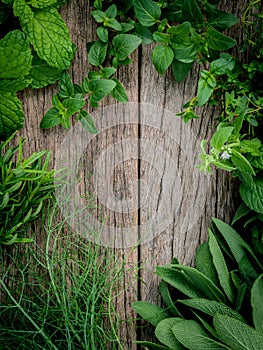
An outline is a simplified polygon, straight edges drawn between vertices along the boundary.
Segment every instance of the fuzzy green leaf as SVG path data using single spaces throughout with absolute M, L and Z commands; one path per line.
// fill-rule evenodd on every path
M 153 304 L 148 302 L 138 301 L 132 304 L 133 309 L 144 319 L 151 323 L 153 326 L 157 326 L 158 323 L 162 320 L 170 317 L 168 312 L 162 308 Z
M 132 52 L 138 48 L 142 41 L 139 37 L 131 34 L 120 34 L 116 36 L 113 39 L 112 43 L 115 49 L 116 55 L 116 57 L 120 60 L 125 60 Z
M 212 280 L 215 285 L 219 286 L 219 282 L 217 272 L 214 266 L 212 256 L 209 247 L 208 242 L 203 242 L 198 248 L 196 254 L 196 268 L 205 275 Z
M 181 322 L 184 320 L 181 318 L 167 318 L 159 322 L 155 330 L 155 335 L 160 342 L 165 345 L 171 349 L 181 350 L 185 350 L 186 348 L 177 340 L 172 331 L 173 326 L 174 326 L 179 323 L 177 322 Z
M 156 69 L 159 74 L 164 74 L 165 72 L 171 64 L 173 60 L 174 56 L 173 50 L 168 46 L 166 45 L 159 45 L 155 47 L 152 54 L 152 60 L 154 65 Z
M 16 94 L 8 92 L 0 91 L 0 135 L 1 139 L 5 139 L 14 133 L 14 131 L 19 130 L 23 126 L 24 120 L 24 115 L 22 110 L 21 103 L 17 97 Z
M 242 322 L 226 315 L 221 315 L 217 314 L 214 318 L 214 325 L 218 336 L 234 350 L 256 350 L 263 349 L 263 336 L 259 334 L 256 330 Z
M 251 303 L 253 311 L 253 320 L 255 328 L 259 333 L 263 334 L 263 305 L 262 301 L 263 291 L 263 275 L 260 275 L 254 283 L 251 292 Z
M 24 77 L 29 71 L 31 67 L 32 57 L 29 42 L 24 33 L 18 30 L 15 30 L 8 33 L 4 38 L 0 40 L 0 79 L 20 78 Z
M 161 296 L 162 296 L 162 299 L 168 311 L 173 315 L 177 317 L 181 316 L 180 312 L 178 310 L 175 305 L 174 301 L 172 299 L 171 294 L 169 288 L 169 284 L 163 280 L 160 283 L 159 287 Z
M 62 69 L 66 69 L 70 66 L 74 53 L 73 46 L 71 42 L 68 28 L 58 12 L 55 8 L 51 8 L 32 11 L 26 3 L 22 0 L 15 0 L 14 7 L 15 14 L 19 17 L 22 28 L 28 37 L 39 57 L 47 62 L 50 66 Z
M 179 342 L 183 344 L 187 349 L 194 350 L 224 350 L 230 348 L 226 346 L 213 339 L 209 333 L 196 321 L 192 320 L 183 320 L 182 322 L 178 322 L 175 326 L 172 327 L 172 331 Z
M 159 6 L 154 2 L 151 0 L 134 0 L 134 8 L 136 16 L 138 20 L 143 26 L 148 27 L 154 25 L 159 19 L 161 15 L 161 10 Z

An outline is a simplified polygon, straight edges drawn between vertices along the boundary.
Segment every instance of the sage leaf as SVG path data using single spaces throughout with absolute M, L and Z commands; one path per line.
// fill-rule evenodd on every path
M 214 326 L 219 337 L 226 343 L 234 350 L 256 350 L 263 349 L 263 336 L 256 331 L 256 330 L 242 322 L 226 315 L 217 314 L 214 318 Z
M 181 322 L 184 320 L 181 318 L 166 318 L 158 323 L 156 328 L 155 331 L 155 335 L 160 342 L 168 347 L 172 349 L 180 350 L 184 350 L 186 349 L 176 338 L 172 330 L 172 327 L 179 323 L 177 322 Z
M 134 0 L 134 8 L 135 14 L 138 20 L 143 26 L 148 27 L 154 25 L 159 19 L 161 15 L 161 10 L 159 6 L 154 2 L 151 0 Z
M 210 350 L 214 349 L 219 350 L 231 349 L 218 341 L 214 340 L 211 336 L 197 321 L 191 320 L 183 320 L 182 322 L 178 322 L 175 326 L 172 327 L 172 331 L 175 336 L 179 342 L 183 344 L 187 349 L 194 350 Z
M 171 64 L 173 60 L 174 56 L 173 50 L 168 46 L 166 45 L 159 45 L 155 47 L 152 54 L 152 60 L 155 67 L 155 68 L 159 74 L 164 74 L 165 72 Z
M 253 320 L 255 328 L 259 333 L 263 334 L 263 306 L 262 302 L 263 288 L 263 275 L 260 275 L 254 283 L 252 288 L 251 291 L 251 303 L 253 311 Z
M 142 346 L 148 348 L 146 349 L 159 350 L 171 350 L 168 347 L 164 346 L 154 343 L 147 341 L 136 341 L 136 344 L 138 344 Z
M 167 311 L 160 307 L 148 302 L 138 301 L 132 304 L 133 309 L 144 319 L 149 322 L 154 326 L 158 326 L 156 325 L 162 320 L 170 317 L 169 313 Z
M 216 269 L 215 269 L 212 257 L 209 247 L 208 242 L 203 242 L 198 248 L 196 254 L 196 259 L 195 263 L 196 265 L 196 269 L 198 270 L 212 280 L 214 284 L 218 286 L 220 285 Z

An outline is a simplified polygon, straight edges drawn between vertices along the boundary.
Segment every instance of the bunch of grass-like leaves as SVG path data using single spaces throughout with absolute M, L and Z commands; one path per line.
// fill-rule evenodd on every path
M 0 343 L 2 349 L 30 349 L 61 350 L 69 349 L 74 350 L 81 349 L 88 350 L 123 349 L 118 336 L 120 321 L 113 306 L 117 292 L 118 282 L 122 274 L 123 266 L 109 249 L 103 248 L 71 233 L 65 221 L 59 219 L 59 210 L 55 207 L 48 209 L 46 223 L 43 227 L 45 239 L 45 250 L 36 245 L 14 246 L 7 265 L 7 257 L 6 251 L 1 257 L 5 269 L 0 281 L 1 298 L 0 311 Z
M 49 163 L 50 155 L 47 151 L 35 152 L 28 158 L 23 158 L 23 140 L 20 139 L 17 146 L 13 147 L 8 145 L 14 135 L 12 135 L 8 140 L 0 145 L 0 244 L 12 244 L 16 242 L 28 242 L 33 240 L 23 237 L 30 225 L 40 214 L 45 200 L 51 197 L 53 192 L 54 170 L 49 170 Z
M 156 268 L 156 272 L 162 279 L 160 290 L 166 308 L 162 308 L 147 302 L 140 301 L 133 304 L 135 310 L 155 327 L 155 335 L 162 345 L 145 341 L 139 342 L 148 349 L 199 350 L 212 349 L 245 350 L 258 350 L 263 349 L 263 310 L 262 306 L 263 288 L 263 270 L 262 265 L 253 250 L 232 227 L 217 219 L 213 219 L 212 228 L 209 232 L 209 241 L 202 244 L 197 251 L 195 268 L 179 264 L 176 258 L 171 265 Z

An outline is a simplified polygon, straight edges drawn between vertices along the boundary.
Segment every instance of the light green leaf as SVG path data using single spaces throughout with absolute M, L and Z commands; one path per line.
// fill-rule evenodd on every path
M 29 71 L 31 67 L 32 57 L 29 42 L 24 33 L 18 30 L 15 30 L 8 33 L 4 38 L 0 40 L 0 79 L 23 78 Z
M 151 0 L 134 0 L 134 6 L 135 14 L 138 20 L 143 26 L 148 27 L 154 25 L 159 19 L 161 15 L 161 10 L 159 6 L 154 2 Z
M 30 85 L 31 88 L 36 89 L 41 88 L 54 83 L 60 78 L 62 71 L 61 69 L 54 67 L 49 66 L 46 61 L 43 60 L 36 56 L 34 56 L 32 62 L 32 66 L 30 71 L 27 77 L 31 79 L 32 79 L 32 81 Z
M 132 304 L 133 309 L 144 319 L 149 322 L 154 326 L 158 326 L 156 325 L 162 320 L 170 317 L 168 312 L 162 308 L 153 304 L 148 302 L 138 301 Z
M 152 54 L 152 60 L 155 67 L 155 68 L 159 74 L 164 74 L 165 72 L 171 64 L 173 60 L 174 56 L 173 50 L 168 46 L 166 45 L 159 45 L 155 47 Z
M 116 36 L 113 39 L 112 43 L 115 49 L 116 55 L 116 57 L 120 60 L 125 60 L 132 52 L 138 48 L 142 41 L 138 36 L 130 34 L 120 34 Z
M 74 55 L 73 46 L 71 42 L 68 28 L 58 12 L 55 8 L 51 8 L 40 10 L 36 10 L 32 11 L 25 3 L 24 0 L 15 0 L 14 6 L 15 10 L 20 9 L 15 12 L 19 17 L 22 28 L 28 37 L 39 57 L 47 62 L 50 66 L 62 69 L 67 69 L 70 65 Z
M 263 336 L 259 334 L 256 330 L 242 322 L 226 315 L 221 315 L 217 314 L 214 318 L 214 325 L 218 336 L 234 350 L 258 350 L 263 349 Z
M 95 11 L 91 11 L 91 14 L 97 23 L 101 23 L 104 22 L 105 18 L 106 20 L 106 15 L 103 11 L 99 10 L 93 10 Z
M 262 301 L 263 293 L 263 275 L 260 275 L 254 283 L 252 288 L 251 291 L 251 303 L 253 311 L 253 320 L 255 328 L 259 333 L 263 334 L 263 305 Z
M 232 284 L 231 283 L 230 275 L 225 261 L 224 256 L 218 243 L 212 231 L 209 228 L 208 232 L 209 236 L 209 245 L 210 251 L 212 255 L 213 261 L 213 263 L 217 272 L 221 287 L 222 287 L 224 291 L 230 302 L 233 302 L 235 297 Z
M 102 27 L 98 27 L 96 31 L 98 38 L 103 42 L 107 43 L 108 41 L 108 30 L 106 28 Z
M 58 97 L 62 100 L 72 97 L 74 97 L 74 85 L 67 71 L 64 71 L 62 75 L 61 76 L 59 83 Z
M 183 344 L 187 349 L 194 350 L 220 350 L 231 349 L 218 341 L 214 340 L 211 336 L 197 321 L 191 320 L 183 320 L 182 322 L 178 322 L 175 326 L 172 327 L 172 331 L 179 342 Z
M 51 6 L 55 7 L 55 5 L 57 5 L 58 0 L 31 0 L 27 2 L 28 4 L 29 5 L 30 5 L 36 8 L 40 8 L 51 7 Z
M 123 86 L 119 80 L 117 79 L 112 79 L 116 84 L 115 88 L 110 92 L 110 95 L 115 99 L 118 101 L 123 103 L 128 102 L 128 97 L 126 92 Z
M 80 110 L 85 104 L 85 100 L 83 99 L 72 98 L 68 98 L 63 101 L 62 104 L 65 109 L 65 112 L 63 113 L 63 117 L 68 118 L 72 116 Z
M 89 51 L 88 58 L 90 64 L 94 66 L 100 66 L 104 61 L 106 57 L 108 44 L 104 42 L 100 41 L 96 41 L 91 47 Z
M 117 15 L 117 8 L 116 4 L 112 4 L 105 12 L 106 16 L 109 18 L 115 18 Z
M 24 115 L 22 110 L 21 103 L 17 97 L 16 94 L 8 92 L 0 91 L 0 138 L 5 139 L 11 135 L 17 130 L 18 130 L 23 126 L 24 120 Z
M 93 134 L 97 134 L 98 132 L 97 128 L 91 116 L 87 111 L 83 110 L 81 110 L 77 118 L 81 123 L 86 131 Z
M 51 108 L 43 117 L 40 124 L 40 128 L 45 129 L 53 127 L 59 124 L 60 122 L 60 116 L 58 112 L 55 108 Z
M 234 129 L 233 127 L 229 126 L 225 127 L 222 127 L 217 130 L 213 135 L 210 142 L 211 146 L 218 151 L 221 152 L 223 147 L 230 137 Z
M 93 101 L 97 102 L 102 99 L 116 87 L 116 83 L 112 80 L 103 79 L 101 80 L 95 80 L 89 81 L 89 87 L 90 91 L 92 94 L 91 96 Z
M 236 45 L 236 41 L 235 40 L 231 38 L 226 36 L 215 29 L 211 27 L 208 27 L 206 33 L 206 37 L 209 48 L 213 50 L 227 50 Z
M 172 331 L 172 327 L 179 323 L 177 322 L 181 322 L 184 320 L 181 318 L 166 318 L 158 323 L 156 328 L 155 331 L 155 335 L 160 342 L 165 345 L 171 349 L 181 350 L 185 350 L 186 348 L 177 340 Z
M 208 101 L 212 94 L 214 89 L 211 87 L 205 78 L 201 77 L 198 82 L 197 102 L 198 107 L 199 106 L 202 106 Z
M 232 149 L 232 154 L 231 158 L 232 162 L 236 168 L 237 168 L 241 171 L 247 172 L 253 175 L 255 175 L 254 169 L 253 168 L 249 161 L 239 152 L 234 149 Z
M 217 314 L 227 315 L 237 319 L 241 321 L 244 321 L 243 317 L 236 311 L 225 305 L 225 304 L 214 301 L 213 301 L 206 299 L 189 299 L 185 300 L 179 300 L 179 302 L 192 308 L 196 309 L 205 313 L 211 316 L 215 316 Z
M 171 38 L 171 35 L 170 35 L 166 33 L 162 33 L 157 31 L 153 33 L 153 38 L 156 42 L 165 43 L 169 43 Z

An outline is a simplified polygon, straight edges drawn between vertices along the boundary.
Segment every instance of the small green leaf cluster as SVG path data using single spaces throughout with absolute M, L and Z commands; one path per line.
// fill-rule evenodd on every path
M 49 165 L 50 153 L 43 151 L 34 153 L 28 158 L 23 158 L 23 140 L 20 139 L 16 147 L 8 146 L 14 134 L 5 142 L 1 143 L 0 148 L 0 174 L 1 178 L 0 189 L 0 244 L 10 245 L 19 242 L 32 242 L 32 238 L 25 238 L 24 235 L 30 227 L 30 224 L 38 218 L 41 213 L 45 201 L 52 197 L 54 186 L 54 171 L 49 169 Z
M 162 308 L 147 302 L 138 301 L 132 305 L 140 316 L 152 324 L 155 328 L 155 336 L 162 345 L 144 341 L 138 342 L 148 349 L 198 350 L 209 349 L 248 350 L 261 349 L 263 345 L 263 311 L 262 304 L 263 282 L 263 267 L 254 251 L 232 227 L 220 220 L 213 218 L 212 227 L 209 231 L 209 241 L 199 245 L 196 256 L 196 268 L 182 265 L 175 259 L 169 266 L 157 266 L 156 271 L 157 275 L 161 277 L 160 292 L 166 308 Z
M 23 126 L 24 116 L 21 103 L 15 94 L 19 91 L 22 90 L 28 86 L 37 89 L 53 83 L 59 79 L 61 72 L 69 67 L 73 58 L 75 49 L 70 39 L 69 31 L 64 21 L 58 12 L 58 8 L 66 1 L 50 0 L 35 1 L 15 0 L 2 0 L 0 10 L 0 29 L 8 27 L 10 22 L 17 23 L 16 28 L 8 32 L 0 41 L 0 137 L 4 139 Z

